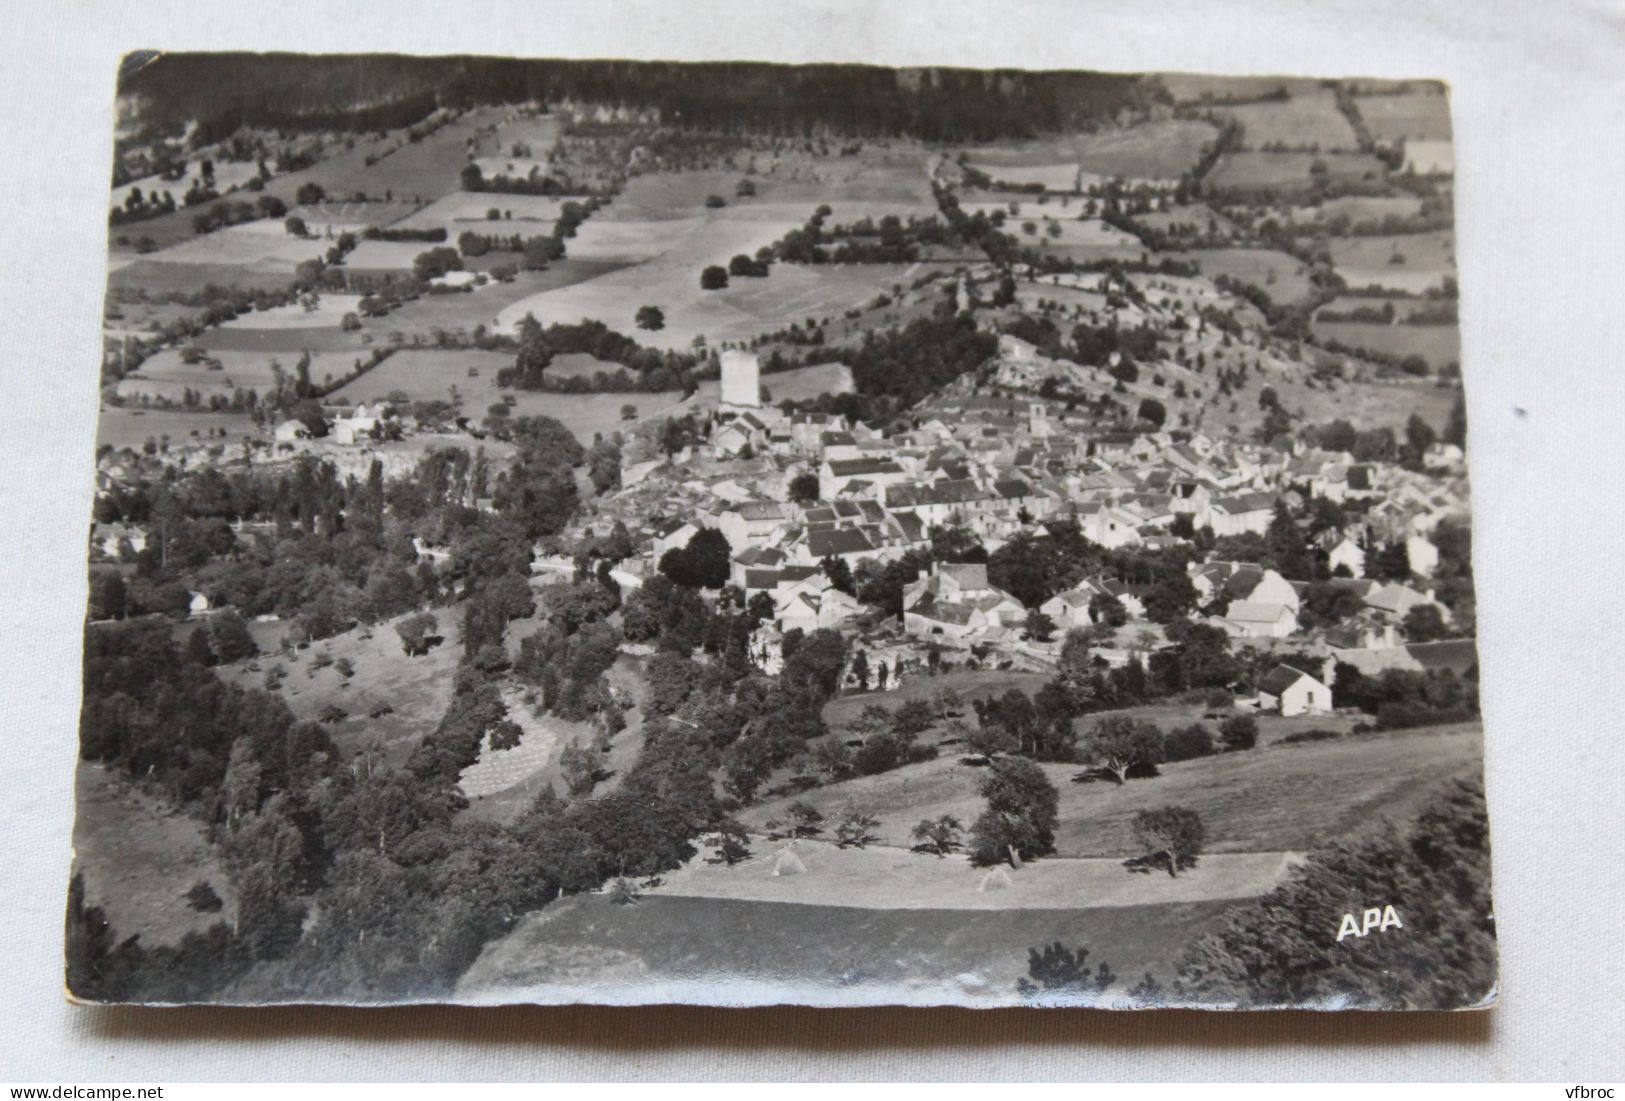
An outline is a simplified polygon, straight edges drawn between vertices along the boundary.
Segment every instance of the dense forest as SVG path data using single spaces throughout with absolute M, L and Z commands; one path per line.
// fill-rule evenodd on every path
M 1082 72 L 981 71 L 946 69 L 899 70 L 853 65 L 786 66 L 755 63 L 686 64 L 666 62 L 546 60 L 450 57 L 150 53 L 129 55 L 121 69 L 118 92 L 138 106 L 136 119 L 147 135 L 174 134 L 196 119 L 195 141 L 204 143 L 226 137 L 243 125 L 288 130 L 372 129 L 409 125 L 439 106 L 571 100 L 660 112 L 665 125 L 695 130 L 907 136 L 936 141 L 983 141 L 1091 126 L 1126 109 L 1142 108 L 1159 94 L 1155 83 L 1138 76 Z

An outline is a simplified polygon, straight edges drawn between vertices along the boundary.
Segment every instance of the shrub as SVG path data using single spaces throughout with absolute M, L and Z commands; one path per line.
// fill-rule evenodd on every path
M 1215 752 L 1215 742 L 1211 731 L 1205 726 L 1199 723 L 1168 732 L 1164 738 L 1164 761 L 1169 762 L 1188 760 L 1211 755 Z
M 1332 740 L 1341 737 L 1341 732 L 1322 728 L 1316 728 L 1291 734 L 1280 739 L 1279 744 L 1297 744 L 1327 740 Z
M 1252 749 L 1256 746 L 1258 729 L 1256 720 L 1252 716 L 1240 715 L 1226 720 L 1221 724 L 1220 731 L 1224 746 L 1227 751 L 1235 751 Z

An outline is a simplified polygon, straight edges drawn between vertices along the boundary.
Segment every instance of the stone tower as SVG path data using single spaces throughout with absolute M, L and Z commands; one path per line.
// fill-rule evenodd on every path
M 741 350 L 726 350 L 721 353 L 721 404 L 726 407 L 743 408 L 756 408 L 760 406 L 760 370 L 758 357 L 755 353 Z

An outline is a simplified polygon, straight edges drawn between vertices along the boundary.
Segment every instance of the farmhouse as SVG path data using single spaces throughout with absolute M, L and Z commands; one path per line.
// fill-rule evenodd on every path
M 1260 710 L 1276 711 L 1284 717 L 1306 714 L 1329 713 L 1333 708 L 1332 690 L 1314 676 L 1282 663 L 1260 681 L 1257 705 Z
M 1252 493 L 1214 500 L 1208 510 L 1208 524 L 1218 536 L 1240 535 L 1249 532 L 1262 534 L 1267 531 L 1273 515 L 1274 501 L 1268 494 Z
M 1249 638 L 1284 638 L 1297 631 L 1297 616 L 1293 609 L 1283 604 L 1259 601 L 1238 601 L 1231 604 L 1223 620 L 1223 628 L 1234 637 Z
M 1346 570 L 1348 576 L 1358 578 L 1364 575 L 1366 555 L 1363 549 L 1349 537 L 1344 536 L 1328 552 L 1328 566 L 1334 573 L 1340 566 Z

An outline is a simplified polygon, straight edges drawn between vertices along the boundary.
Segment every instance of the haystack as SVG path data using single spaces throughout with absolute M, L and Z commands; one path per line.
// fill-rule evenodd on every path
M 802 874 L 806 872 L 806 866 L 794 851 L 787 847 L 778 852 L 769 875 L 776 877 Z
M 982 879 L 978 888 L 978 892 L 984 892 L 1005 889 L 1011 887 L 1011 879 L 1003 866 L 996 866 L 987 872 Z

